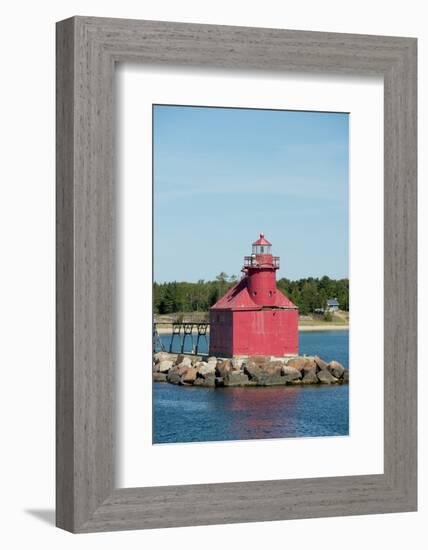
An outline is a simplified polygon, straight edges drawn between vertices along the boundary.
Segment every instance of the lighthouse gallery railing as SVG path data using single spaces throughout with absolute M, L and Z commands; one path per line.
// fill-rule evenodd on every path
M 257 259 L 251 256 L 245 256 L 244 259 L 244 267 L 250 267 L 259 265 L 259 262 L 257 262 Z M 276 256 L 272 256 L 272 263 L 274 267 L 279 268 L 280 266 L 280 257 Z

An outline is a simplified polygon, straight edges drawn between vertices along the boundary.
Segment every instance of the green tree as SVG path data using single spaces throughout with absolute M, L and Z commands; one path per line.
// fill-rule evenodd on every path
M 222 272 L 212 281 L 200 280 L 196 283 L 184 282 L 153 283 L 153 311 L 160 314 L 183 312 L 206 311 L 237 282 L 237 277 L 233 275 L 229 277 L 226 273 Z M 299 308 L 300 314 L 309 314 L 317 308 L 325 308 L 327 298 L 337 298 L 342 310 L 349 311 L 349 279 L 334 280 L 325 275 L 319 279 L 311 277 L 297 280 L 291 280 L 284 278 L 279 279 L 277 283 L 279 290 L 286 294 Z

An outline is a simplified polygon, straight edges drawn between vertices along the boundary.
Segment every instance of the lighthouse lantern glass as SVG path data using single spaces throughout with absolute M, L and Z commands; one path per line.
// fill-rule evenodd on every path
M 253 254 L 259 255 L 260 254 L 271 254 L 271 246 L 267 245 L 253 245 L 252 250 Z

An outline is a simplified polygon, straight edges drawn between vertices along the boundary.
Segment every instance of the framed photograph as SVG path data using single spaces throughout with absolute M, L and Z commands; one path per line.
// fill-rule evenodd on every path
M 168 443 L 349 435 L 348 383 L 349 379 L 348 176 L 349 113 L 169 105 L 153 105 L 153 206 L 154 303 L 153 443 Z M 263 231 L 250 237 L 262 225 L 277 244 L 272 244 Z M 205 228 L 209 203 L 213 225 Z M 291 276 L 282 278 L 281 258 Z M 226 273 L 227 266 L 236 268 L 239 275 Z M 247 254 L 240 258 L 237 242 Z M 190 386 L 204 389 L 193 391 L 185 389 Z
M 407 38 L 80 17 L 57 23 L 57 525 L 73 533 L 412 511 L 417 508 L 416 229 L 416 38 Z

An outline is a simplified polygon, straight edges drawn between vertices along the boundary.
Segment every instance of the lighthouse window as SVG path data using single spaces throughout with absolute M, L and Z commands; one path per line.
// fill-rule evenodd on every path
M 271 292 L 273 291 L 269 291 L 268 293 L 270 297 L 271 297 L 273 293 Z
M 271 254 L 271 246 L 267 245 L 253 245 L 252 252 L 252 253 L 257 255 L 260 254 Z

